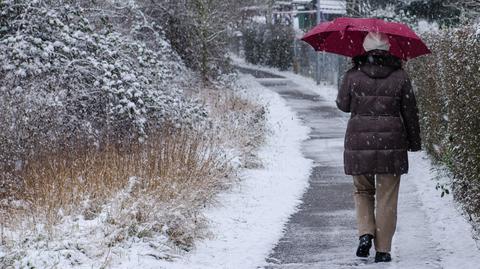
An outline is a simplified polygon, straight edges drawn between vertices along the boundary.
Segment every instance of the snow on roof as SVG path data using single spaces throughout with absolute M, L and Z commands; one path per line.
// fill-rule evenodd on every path
M 323 13 L 328 14 L 346 14 L 346 0 L 320 0 L 320 8 Z M 277 7 L 283 5 L 293 5 L 291 4 L 297 5 L 308 4 L 312 2 L 312 0 L 292 0 L 290 1 L 276 1 L 275 4 Z M 244 11 L 266 11 L 269 7 L 265 5 L 256 5 L 254 6 L 249 6 L 241 8 Z
M 320 3 L 320 8 L 323 13 L 332 14 L 346 14 L 346 0 L 321 0 Z M 313 0 L 293 0 L 290 2 L 294 5 L 305 5 L 313 2 L 311 1 Z
M 241 8 L 241 10 L 246 11 L 261 11 L 269 9 L 267 5 L 255 5 L 253 6 L 248 6 Z
M 347 9 L 346 8 L 346 1 L 344 0 L 321 0 L 320 3 L 320 8 L 323 13 L 332 14 L 346 14 Z
M 293 0 L 292 3 L 293 4 L 308 4 L 312 2 L 311 0 Z

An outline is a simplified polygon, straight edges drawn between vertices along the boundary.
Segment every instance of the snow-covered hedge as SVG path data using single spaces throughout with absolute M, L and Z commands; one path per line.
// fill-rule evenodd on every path
M 261 64 L 276 67 L 282 70 L 287 70 L 292 66 L 293 60 L 293 42 L 295 37 L 292 27 L 278 24 L 272 25 L 268 25 L 261 23 L 251 23 L 242 29 L 243 37 L 243 42 L 245 58 L 248 62 L 255 64 Z
M 18 159 L 28 150 L 42 146 L 51 147 L 52 143 L 63 144 L 87 138 L 98 144 L 115 135 L 115 139 L 142 137 L 152 128 L 156 128 L 165 121 L 180 125 L 195 123 L 206 117 L 205 111 L 201 105 L 187 99 L 175 82 L 175 77 L 186 72 L 179 58 L 171 49 L 159 32 L 154 40 L 155 50 L 150 49 L 142 40 L 136 39 L 134 35 L 124 35 L 108 27 L 94 27 L 86 18 L 85 11 L 78 7 L 62 3 L 54 4 L 50 1 L 6 0 L 0 3 L 0 92 L 0 139 L 3 161 Z M 133 18 L 132 32 L 142 28 L 144 22 Z
M 466 210 L 479 225 L 480 223 L 480 123 L 480 78 L 478 74 L 480 70 L 480 63 L 477 58 L 480 53 L 480 37 L 472 26 L 461 29 L 447 30 L 427 35 L 426 40 L 434 54 L 409 63 L 410 72 L 418 93 L 418 100 L 421 114 L 422 132 L 425 148 L 436 160 L 447 166 L 453 174 L 455 179 L 452 185 L 455 198 L 464 204 Z

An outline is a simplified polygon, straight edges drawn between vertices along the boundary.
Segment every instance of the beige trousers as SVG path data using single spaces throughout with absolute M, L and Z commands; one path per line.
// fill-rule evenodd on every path
M 397 219 L 397 205 L 400 179 L 400 175 L 386 174 L 377 174 L 375 179 L 374 175 L 365 175 L 353 176 L 355 189 L 354 196 L 359 236 L 366 234 L 370 234 L 374 236 L 374 244 L 377 252 L 391 252 L 391 247 L 392 239 L 395 232 Z M 376 212 L 375 209 L 375 199 L 376 201 Z

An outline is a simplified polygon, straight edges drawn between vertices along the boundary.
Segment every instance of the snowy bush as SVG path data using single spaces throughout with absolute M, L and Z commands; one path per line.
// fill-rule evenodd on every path
M 266 28 L 266 24 L 257 24 L 257 27 L 245 27 L 242 34 L 243 42 L 244 55 L 247 62 L 254 64 L 261 64 L 265 62 L 267 57 L 267 49 L 264 43 L 263 33 Z
M 56 5 L 42 1 L 5 0 L 1 2 L 0 35 L 0 77 L 1 81 L 0 120 L 0 142 L 5 150 L 1 152 L 3 162 L 22 159 L 22 155 L 34 149 L 79 142 L 87 138 L 96 144 L 111 139 L 118 140 L 145 136 L 151 128 L 155 129 L 166 120 L 180 125 L 195 123 L 205 117 L 205 110 L 197 103 L 189 101 L 173 81 L 176 75 L 185 71 L 178 59 L 168 59 L 166 55 L 174 54 L 169 46 L 160 35 L 156 36 L 156 51 L 149 49 L 145 43 L 132 37 L 123 35 L 106 27 L 95 30 L 86 18 L 83 9 L 60 3 Z M 134 21 L 132 29 L 143 27 Z
M 276 67 L 282 70 L 287 70 L 292 66 L 293 60 L 293 44 L 295 36 L 293 30 L 290 26 L 282 25 L 278 24 L 268 25 L 260 23 L 251 23 L 242 30 L 245 57 L 248 62 L 255 64 L 261 64 Z
M 465 9 L 458 3 L 451 3 L 457 0 L 447 0 L 443 1 L 433 0 L 417 0 L 408 2 L 396 1 L 392 3 L 375 4 L 371 6 L 367 3 L 364 9 L 364 14 L 368 14 L 369 17 L 377 17 L 392 21 L 403 22 L 415 27 L 418 21 L 425 21 L 447 27 L 460 24 L 471 19 L 470 10 Z
M 466 210 L 479 225 L 480 223 L 480 141 L 479 137 L 480 123 L 480 78 L 477 74 L 480 70 L 480 64 L 478 60 L 480 53 L 480 40 L 473 27 L 466 27 L 461 29 L 453 29 L 431 34 L 425 37 L 434 55 L 421 58 L 408 65 L 415 85 L 418 90 L 418 95 L 422 126 L 422 133 L 427 151 L 438 161 L 447 166 L 454 176 L 452 187 L 454 192 L 454 197 L 464 205 Z

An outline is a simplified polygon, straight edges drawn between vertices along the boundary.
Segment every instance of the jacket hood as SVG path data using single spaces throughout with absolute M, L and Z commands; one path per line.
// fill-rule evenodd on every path
M 398 69 L 389 66 L 385 66 L 367 63 L 359 67 L 360 70 L 364 73 L 370 77 L 375 78 L 385 78 Z
M 402 68 L 402 63 L 400 59 L 390 54 L 389 52 L 380 50 L 373 50 L 364 55 L 355 57 L 353 60 L 355 67 L 370 77 L 375 78 L 383 78 L 388 77 L 392 73 L 397 70 Z

